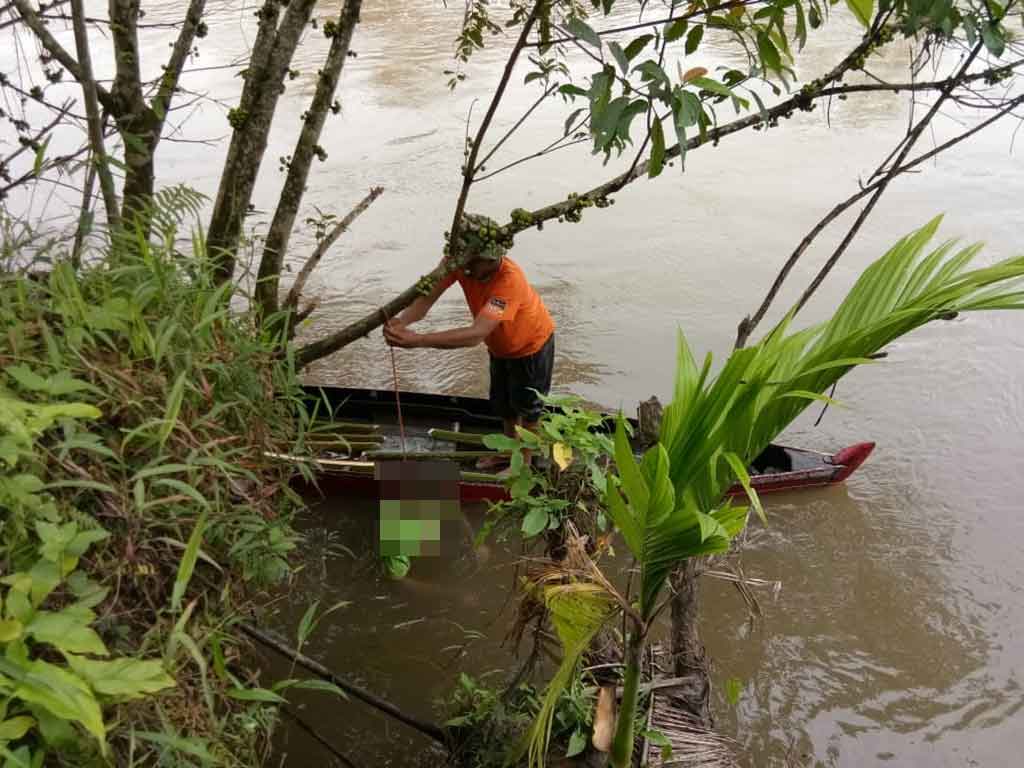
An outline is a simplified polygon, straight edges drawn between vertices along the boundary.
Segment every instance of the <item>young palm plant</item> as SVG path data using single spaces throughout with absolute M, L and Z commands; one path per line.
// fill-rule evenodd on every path
M 710 353 L 699 368 L 682 333 L 679 337 L 678 362 L 673 400 L 664 412 L 659 441 L 637 461 L 631 450 L 621 417 L 615 437 L 617 473 L 607 484 L 606 504 L 609 514 L 640 569 L 639 595 L 632 604 L 617 593 L 595 565 L 570 563 L 558 579 L 550 572 L 534 584 L 546 603 L 563 646 L 563 660 L 545 694 L 544 704 L 523 745 L 531 766 L 542 765 L 548 744 L 552 708 L 590 642 L 602 626 L 625 613 L 628 629 L 622 699 L 611 752 L 611 765 L 621 768 L 631 765 L 641 664 L 648 633 L 667 601 L 663 595 L 670 573 L 687 558 L 726 551 L 747 520 L 749 510 L 724 500 L 725 491 L 737 479 L 746 489 L 750 504 L 764 518 L 745 467 L 814 400 L 828 400 L 822 393 L 855 366 L 872 362 L 871 356 L 896 339 L 937 318 L 963 311 L 1024 308 L 1024 256 L 972 270 L 966 269 L 981 247 L 976 245 L 955 252 L 951 241 L 923 256 L 942 219 L 938 217 L 900 241 L 865 271 L 829 321 L 789 334 L 793 310 L 755 346 L 734 351 L 720 371 L 712 377 Z

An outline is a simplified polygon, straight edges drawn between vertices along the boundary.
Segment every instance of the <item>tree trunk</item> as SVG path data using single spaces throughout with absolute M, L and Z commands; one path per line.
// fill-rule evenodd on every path
M 298 210 L 304 194 L 312 160 L 320 149 L 318 144 L 349 49 L 354 29 L 358 23 L 362 0 L 346 0 L 333 34 L 332 44 L 323 69 L 319 74 L 316 90 L 291 159 L 286 180 L 264 245 L 255 292 L 258 304 L 265 318 L 277 311 L 279 306 L 279 280 L 283 262 Z
M 278 28 L 279 0 L 266 0 L 260 11 L 260 25 L 247 73 L 239 106 L 230 116 L 234 129 L 209 226 L 208 250 L 217 262 L 217 276 L 221 281 L 233 279 L 237 249 L 244 218 L 248 211 L 261 163 L 266 150 L 269 133 L 279 97 L 284 90 L 283 79 L 289 68 L 301 35 L 310 17 L 315 0 L 291 0 Z
M 710 678 L 704 649 L 699 632 L 699 576 L 703 566 L 700 558 L 689 558 L 670 575 L 674 593 L 671 599 L 671 648 L 675 676 L 689 680 L 672 691 L 673 702 L 682 707 L 708 729 L 714 727 L 710 707 Z
M 125 178 L 122 194 L 122 218 L 127 226 L 131 226 L 133 218 L 144 214 L 154 189 L 153 149 L 156 144 L 154 134 L 159 132 L 159 121 L 145 102 L 141 81 L 137 27 L 140 9 L 138 0 L 109 0 L 108 10 L 111 21 L 110 27 L 113 41 L 116 71 L 111 93 L 117 107 L 113 114 L 125 147 Z M 144 234 L 148 234 L 148 225 L 144 218 L 141 222 Z

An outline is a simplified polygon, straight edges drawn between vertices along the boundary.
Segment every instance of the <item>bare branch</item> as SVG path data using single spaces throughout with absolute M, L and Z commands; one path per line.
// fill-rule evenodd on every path
M 373 187 L 365 197 L 320 241 L 312 254 L 301 269 L 294 282 L 285 301 L 284 308 L 293 310 L 297 308 L 301 296 L 309 277 L 318 265 L 322 258 L 333 244 L 351 225 L 384 191 L 383 187 Z
M 85 103 L 89 140 L 91 148 L 91 157 L 99 177 L 100 185 L 103 196 L 107 219 L 112 229 L 118 229 L 120 222 L 119 205 L 104 145 L 102 124 L 98 106 L 96 86 L 92 73 L 91 59 L 84 15 L 83 0 L 71 0 L 74 34 L 79 65 L 81 70 L 80 80 Z

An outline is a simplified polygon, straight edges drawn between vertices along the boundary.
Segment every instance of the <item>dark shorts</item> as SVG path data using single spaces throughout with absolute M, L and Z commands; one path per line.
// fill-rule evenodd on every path
M 519 358 L 490 358 L 490 403 L 495 413 L 504 418 L 517 418 L 525 422 L 536 422 L 539 418 L 544 407 L 534 390 L 546 395 L 550 392 L 554 357 L 554 334 L 552 334 L 541 349 L 532 355 Z

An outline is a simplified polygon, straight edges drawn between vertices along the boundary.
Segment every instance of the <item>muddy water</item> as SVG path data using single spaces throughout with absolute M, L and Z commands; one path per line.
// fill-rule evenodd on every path
M 1020 513 L 1024 467 L 1024 349 L 1020 318 L 990 313 L 930 327 L 893 346 L 888 361 L 850 376 L 838 389 L 845 409 L 832 409 L 818 428 L 806 417 L 789 431 L 788 441 L 826 450 L 860 440 L 878 441 L 873 458 L 844 487 L 771 499 L 769 529 L 753 526 L 743 558 L 747 574 L 783 582 L 777 600 L 764 595 L 764 621 L 750 628 L 744 605 L 729 585 L 707 584 L 704 632 L 719 680 L 738 677 L 744 688 L 736 708 L 717 700 L 721 728 L 742 743 L 749 764 L 988 766 L 1018 765 L 1024 730 L 1021 663 L 1024 658 L 1024 516 Z M 551 225 L 518 236 L 515 255 L 540 290 L 560 327 L 555 384 L 613 408 L 670 391 L 674 333 L 683 327 L 695 348 L 726 354 L 741 316 L 756 305 L 783 260 L 808 228 L 880 161 L 908 118 L 904 97 L 875 95 L 799 115 L 771 132 L 745 134 L 690 154 L 685 176 L 676 168 L 618 194 L 615 208 L 588 213 L 584 225 Z M 478 119 L 502 66 L 499 53 L 488 50 L 472 62 L 469 80 L 452 94 L 444 84 L 460 7 L 431 0 L 367 2 L 341 88 L 342 114 L 330 120 L 323 144 L 329 155 L 310 179 L 309 203 L 341 213 L 377 183 L 388 190 L 325 260 L 311 287 L 323 306 L 307 336 L 325 333 L 386 300 L 434 263 L 454 204 L 467 111 Z M 373 544 L 373 507 L 332 499 L 306 520 L 309 542 L 296 596 L 282 602 L 277 624 L 294 628 L 308 599 L 351 600 L 311 640 L 309 653 L 422 715 L 450 688 L 459 669 L 482 673 L 507 667 L 511 658 L 501 644 L 510 614 L 499 614 L 511 579 L 510 554 L 497 545 L 482 562 L 464 546 L 448 557 L 419 562 L 409 583 L 381 582 L 364 556 Z M 849 288 L 859 271 L 900 235 L 944 212 L 943 236 L 987 241 L 984 260 L 1024 251 L 1020 220 L 1024 175 L 1009 124 L 980 135 L 894 187 L 806 313 L 806 321 L 822 317 Z M 579 147 L 516 168 L 478 186 L 470 207 L 500 217 L 515 206 L 536 207 L 597 183 L 624 165 L 615 159 L 604 170 Z M 304 711 L 361 765 L 409 765 L 422 756 L 425 742 L 360 708 L 309 696 Z M 212 2 L 211 32 L 187 84 L 231 105 L 238 96 L 233 64 L 253 37 L 252 2 Z M 223 106 L 202 104 L 177 114 L 188 119 L 177 138 L 213 140 L 212 146 L 166 142 L 159 151 L 160 173 L 213 193 L 227 130 Z M 300 78 L 290 83 L 261 181 L 253 226 L 266 226 L 282 177 L 273 159 L 287 154 L 327 41 L 313 33 L 303 47 Z M 481 394 L 487 389 L 483 352 L 400 352 L 400 382 L 409 389 Z M 313 381 L 363 386 L 390 386 L 390 364 L 378 335 L 312 367 Z M 802 54 L 798 71 L 813 75 L 835 62 L 856 31 L 839 13 Z M 508 162 L 559 136 L 563 111 L 541 109 L 501 155 Z M 781 299 L 791 300 L 842 234 L 837 228 L 809 253 Z M 282 747 L 292 765 L 326 764 L 323 753 L 297 732 Z M 517 86 L 499 117 L 494 136 L 518 118 L 534 96 Z M 453 293 L 436 308 L 430 322 L 439 328 L 465 320 L 465 309 Z M 901 78 L 907 52 L 898 49 L 875 66 L 881 77 Z M 978 116 L 956 111 L 936 125 L 936 142 Z M 738 64 L 714 40 L 696 65 Z M 149 4 L 152 22 L 180 17 L 181 3 Z M 158 29 L 147 32 L 148 50 L 163 50 L 168 38 Z M 308 234 L 293 241 L 296 263 L 311 246 Z

